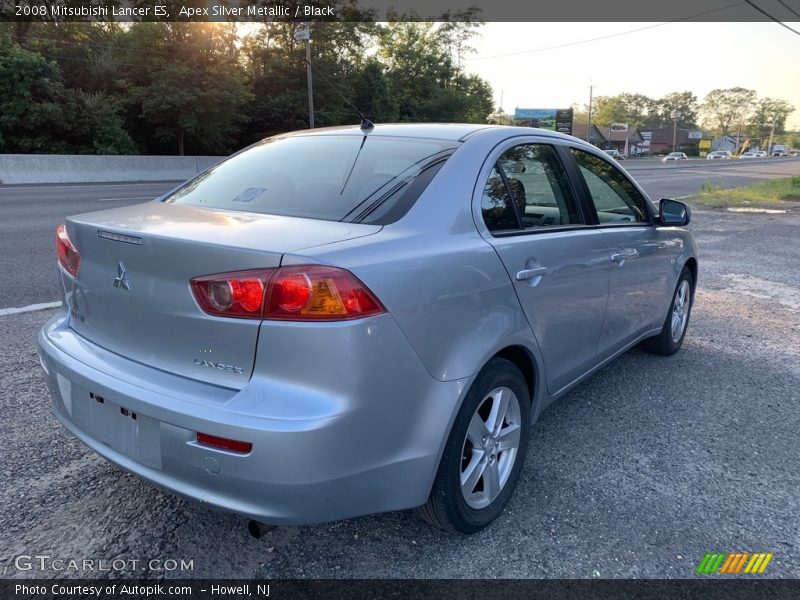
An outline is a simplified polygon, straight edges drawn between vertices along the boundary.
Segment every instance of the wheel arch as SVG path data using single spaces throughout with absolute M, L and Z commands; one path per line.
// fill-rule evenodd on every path
M 538 379 L 537 374 L 536 362 L 531 352 L 523 346 L 519 345 L 512 345 L 504 348 L 497 352 L 485 362 L 481 369 L 483 369 L 493 358 L 502 358 L 514 364 L 521 372 L 527 384 L 529 393 L 529 399 L 533 407 L 533 403 L 536 396 Z
M 689 257 L 685 263 L 684 266 L 689 269 L 692 277 L 692 293 L 694 294 L 697 286 L 698 270 L 698 265 L 697 261 L 695 257 Z

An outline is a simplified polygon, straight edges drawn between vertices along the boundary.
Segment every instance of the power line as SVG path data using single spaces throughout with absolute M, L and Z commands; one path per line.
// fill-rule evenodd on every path
M 797 16 L 800 17 L 800 12 L 795 11 L 792 7 L 791 7 L 783 0 L 777 0 L 778 2 L 788 10 Z
M 119 45 L 108 45 L 100 44 L 89 41 L 73 41 L 60 39 L 49 37 L 41 37 L 26 35 L 23 42 L 22 47 L 26 47 L 25 42 L 32 40 L 44 42 L 50 42 L 56 44 L 64 44 L 74 46 L 87 47 L 120 52 L 125 53 L 148 54 L 164 57 L 170 57 L 175 54 L 173 50 L 166 49 L 162 50 L 145 50 L 129 48 Z
M 664 22 L 606 35 L 551 46 L 496 55 L 479 57 L 473 57 L 469 59 L 473 61 L 484 60 L 536 53 L 584 44 L 613 38 L 656 28 L 679 22 L 686 21 L 731 8 L 744 4 L 744 0 L 725 6 L 695 14 L 672 21 Z
M 797 35 L 800 35 L 800 31 L 798 31 L 790 27 L 756 5 L 750 0 L 745 0 L 746 3 L 773 21 Z

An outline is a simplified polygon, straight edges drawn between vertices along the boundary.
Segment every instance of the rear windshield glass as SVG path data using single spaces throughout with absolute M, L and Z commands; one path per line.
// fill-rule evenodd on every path
M 409 189 L 419 189 L 419 185 L 412 185 L 419 175 L 429 170 L 432 163 L 440 164 L 457 143 L 446 140 L 368 136 L 333 136 L 281 137 L 266 141 L 223 162 L 188 183 L 166 198 L 166 202 L 223 209 L 330 220 L 374 222 L 375 216 L 389 214 L 392 204 L 404 197 L 407 204 Z

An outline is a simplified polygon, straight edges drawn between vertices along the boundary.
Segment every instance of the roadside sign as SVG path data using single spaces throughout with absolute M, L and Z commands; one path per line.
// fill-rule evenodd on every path
M 572 133 L 573 109 L 545 109 L 523 108 L 516 108 L 514 116 L 515 125 L 533 127 L 551 130 L 571 135 Z

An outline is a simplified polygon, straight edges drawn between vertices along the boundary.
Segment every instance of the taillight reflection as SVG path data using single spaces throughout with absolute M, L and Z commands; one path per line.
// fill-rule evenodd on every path
M 73 277 L 77 276 L 80 264 L 80 255 L 68 236 L 65 224 L 60 224 L 56 230 L 56 247 L 59 264 Z

